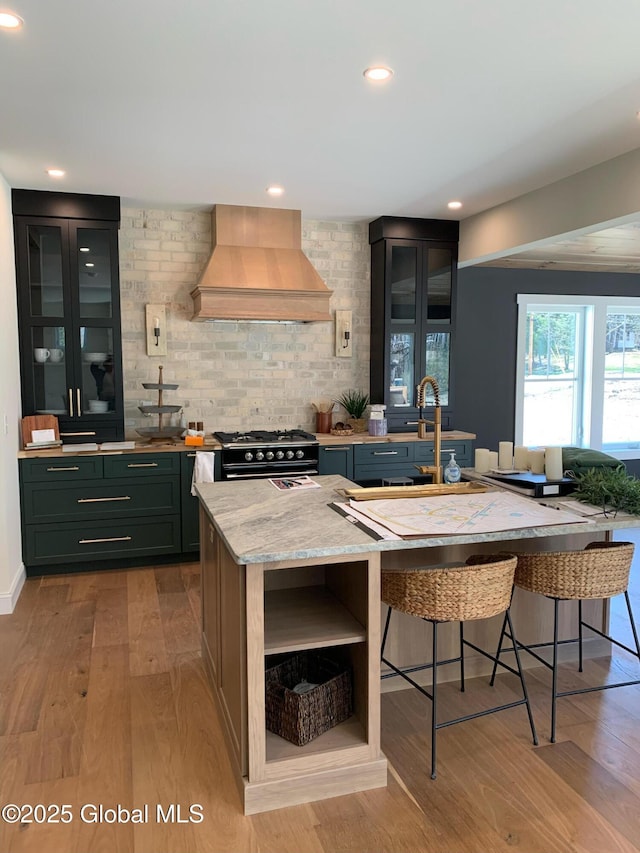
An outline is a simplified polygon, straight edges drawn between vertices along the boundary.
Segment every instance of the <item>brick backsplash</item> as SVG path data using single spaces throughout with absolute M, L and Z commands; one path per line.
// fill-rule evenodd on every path
M 335 357 L 335 322 L 299 324 L 192 322 L 191 292 L 211 251 L 211 213 L 201 212 L 123 208 L 119 236 L 125 414 L 127 436 L 133 438 L 137 427 L 149 427 L 155 422 L 139 413 L 138 406 L 145 401 L 157 402 L 155 394 L 142 388 L 142 382 L 157 382 L 159 363 L 164 366 L 164 381 L 179 384 L 179 389 L 164 394 L 164 403 L 182 405 L 188 421 L 204 421 L 205 431 L 300 427 L 312 431 L 316 426 L 312 400 L 332 400 L 350 387 L 368 391 L 369 375 L 370 258 L 367 223 L 303 220 L 303 249 L 332 293 L 330 310 L 345 309 L 353 311 L 353 358 Z M 152 358 L 146 354 L 145 303 L 166 303 L 168 356 Z

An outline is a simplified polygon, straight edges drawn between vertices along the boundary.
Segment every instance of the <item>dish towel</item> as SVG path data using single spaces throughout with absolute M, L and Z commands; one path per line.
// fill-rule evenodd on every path
M 201 483 L 214 482 L 214 452 L 196 452 L 195 457 L 192 480 L 191 491 L 192 496 L 196 496 L 195 483 Z

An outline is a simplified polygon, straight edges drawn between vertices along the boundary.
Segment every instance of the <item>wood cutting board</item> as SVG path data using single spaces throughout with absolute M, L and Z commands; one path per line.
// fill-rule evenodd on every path
M 474 481 L 455 484 L 432 484 L 392 487 L 377 487 L 353 489 L 345 489 L 345 495 L 356 500 L 379 500 L 399 498 L 425 497 L 438 495 L 457 494 L 475 494 L 488 491 L 490 486 Z
M 23 448 L 26 448 L 27 443 L 32 442 L 32 430 L 50 429 L 54 429 L 55 439 L 59 441 L 59 429 L 58 420 L 55 415 L 33 415 L 22 418 L 21 427 Z

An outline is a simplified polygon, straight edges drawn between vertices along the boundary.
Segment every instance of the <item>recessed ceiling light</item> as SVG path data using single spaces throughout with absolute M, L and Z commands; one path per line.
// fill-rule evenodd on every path
M 49 169 L 48 168 L 47 173 L 50 177 L 60 178 L 58 177 L 62 177 L 65 175 L 65 171 L 60 169 Z
M 368 68 L 363 72 L 363 76 L 372 81 L 379 82 L 388 80 L 394 73 L 392 69 L 384 66 L 373 66 Z
M 460 209 L 462 206 L 462 202 L 458 201 L 450 201 L 448 204 L 448 208 L 453 209 Z
M 85 252 L 85 253 L 90 251 L 90 248 L 88 247 L 80 247 L 79 251 L 81 252 Z
M 284 188 L 276 185 L 271 186 L 267 187 L 266 192 L 272 196 L 281 196 L 284 192 Z
M 95 265 L 94 263 L 88 262 L 84 264 L 86 265 L 85 266 L 89 268 L 93 268 Z
M 18 29 L 24 24 L 23 19 L 14 13 L 9 11 L 0 11 L 0 27 L 10 29 Z

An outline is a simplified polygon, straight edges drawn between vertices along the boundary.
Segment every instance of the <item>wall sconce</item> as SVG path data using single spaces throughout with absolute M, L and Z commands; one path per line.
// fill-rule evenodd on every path
M 166 312 L 165 305 L 159 304 L 146 304 L 146 334 L 147 354 L 150 356 L 159 356 L 167 354 L 167 335 Z
M 351 357 L 353 354 L 352 341 L 352 312 L 347 310 L 336 310 L 335 314 L 336 334 L 336 357 Z

